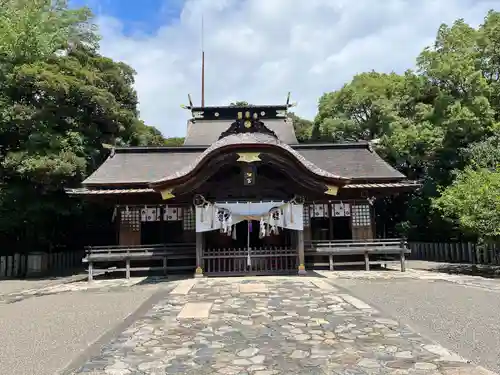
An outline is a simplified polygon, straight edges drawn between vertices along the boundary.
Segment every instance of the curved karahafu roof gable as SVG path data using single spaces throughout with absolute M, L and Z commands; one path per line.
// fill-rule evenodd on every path
M 207 149 L 203 147 L 128 147 L 115 149 L 115 153 L 111 156 L 90 176 L 83 183 L 83 187 L 148 186 L 150 182 L 161 180 L 168 176 L 172 176 L 188 166 L 196 163 Z M 289 147 L 306 160 L 311 162 L 319 168 L 334 175 L 342 175 L 351 177 L 351 183 L 366 182 L 378 183 L 383 182 L 396 182 L 405 180 L 405 176 L 388 164 L 377 154 L 370 150 L 368 143 L 364 142 L 357 143 L 293 145 Z M 259 136 L 253 135 L 255 140 L 261 140 Z
M 324 170 L 306 159 L 287 144 L 279 140 L 277 134 L 266 126 L 264 122 L 259 118 L 259 114 L 266 115 L 265 111 L 259 111 L 258 107 L 251 110 L 237 111 L 236 115 L 237 119 L 231 123 L 229 127 L 219 135 L 219 139 L 208 148 L 191 164 L 171 175 L 166 176 L 160 180 L 151 182 L 150 187 L 160 190 L 165 191 L 166 187 L 185 183 L 189 180 L 198 179 L 198 174 L 204 166 L 212 165 L 215 159 L 219 166 L 223 163 L 227 163 L 231 157 L 251 150 L 257 161 L 262 161 L 259 156 L 262 152 L 268 161 L 283 166 L 288 173 L 294 169 L 299 173 L 305 172 L 304 178 L 311 180 L 314 186 L 321 186 L 321 188 L 332 189 L 331 186 L 339 187 L 347 184 L 351 178 L 347 176 L 336 175 Z
M 315 190 L 327 186 L 326 194 L 331 194 L 334 188 L 368 189 L 389 188 L 398 190 L 418 187 L 417 183 L 410 181 L 373 151 L 368 142 L 336 144 L 298 144 L 291 120 L 287 118 L 287 109 L 291 106 L 287 103 L 281 106 L 209 107 L 198 108 L 190 106 L 193 117 L 188 123 L 188 130 L 184 146 L 180 147 L 136 147 L 116 148 L 104 163 L 82 183 L 82 189 L 72 189 L 71 194 L 90 194 L 147 193 L 158 191 L 164 192 L 182 187 L 193 188 L 204 181 L 222 165 L 226 165 L 236 162 L 251 162 L 255 161 L 273 166 L 305 187 Z
M 351 177 L 337 175 L 327 171 L 317 166 L 308 160 L 290 146 L 282 142 L 277 138 L 270 135 L 257 132 L 249 132 L 245 133 L 240 133 L 230 134 L 222 138 L 213 144 L 203 152 L 189 165 L 174 173 L 151 183 L 152 186 L 164 184 L 184 177 L 192 173 L 198 168 L 217 151 L 223 152 L 228 149 L 245 148 L 245 146 L 252 146 L 256 150 L 268 149 L 272 148 L 284 151 L 288 155 L 293 158 L 311 173 L 324 178 L 329 179 L 348 182 Z
M 93 174 L 82 184 L 87 188 L 119 186 L 130 188 L 145 187 L 164 192 L 173 188 L 192 187 L 204 181 L 221 166 L 241 161 L 250 162 L 256 161 L 272 165 L 291 176 L 302 176 L 297 182 L 314 190 L 326 187 L 329 194 L 341 187 L 354 183 L 379 182 L 397 182 L 406 178 L 375 154 L 368 143 L 361 143 L 346 145 L 290 145 L 280 140 L 278 134 L 267 126 L 259 117 L 264 111 L 259 112 L 259 107 L 252 110 L 236 111 L 237 119 L 231 123 L 218 135 L 218 139 L 208 147 L 153 148 L 119 149 Z M 213 110 L 210 117 L 225 117 L 218 112 Z

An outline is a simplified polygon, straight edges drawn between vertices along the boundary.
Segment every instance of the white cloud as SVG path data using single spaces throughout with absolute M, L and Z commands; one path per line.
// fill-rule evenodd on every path
M 439 25 L 461 18 L 474 25 L 480 24 L 488 10 L 499 5 L 497 0 L 261 0 L 188 0 L 184 2 L 180 18 L 162 27 L 153 35 L 145 35 L 139 31 L 133 36 L 124 36 L 122 26 L 118 20 L 103 16 L 98 18 L 103 38 L 101 49 L 105 55 L 128 63 L 137 71 L 136 86 L 139 95 L 141 116 L 147 124 L 156 126 L 167 136 L 184 136 L 188 112 L 179 107 L 187 102 L 187 94 L 191 92 L 194 102 L 200 104 L 201 26 L 201 14 L 205 19 L 206 105 L 222 105 L 237 100 L 246 100 L 255 104 L 279 104 L 284 102 L 287 92 L 291 90 L 293 100 L 298 101 L 297 114 L 312 119 L 316 113 L 317 101 L 324 92 L 335 90 L 359 72 L 372 70 L 401 72 L 414 66 L 415 58 L 422 48 L 432 42 Z

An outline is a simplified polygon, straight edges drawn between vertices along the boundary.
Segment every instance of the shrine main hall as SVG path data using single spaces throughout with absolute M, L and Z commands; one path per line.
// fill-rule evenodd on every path
M 382 254 L 404 254 L 406 250 L 402 239 L 388 238 L 375 226 L 374 200 L 414 189 L 417 185 L 387 163 L 374 151 L 368 142 L 313 144 L 301 144 L 297 141 L 292 120 L 288 115 L 289 103 L 285 105 L 190 107 L 192 117 L 187 123 L 187 132 L 183 146 L 176 147 L 132 147 L 114 148 L 102 165 L 76 188 L 66 190 L 70 195 L 108 205 L 113 211 L 114 241 L 104 245 L 90 247 L 87 256 L 90 279 L 93 267 L 102 263 L 125 264 L 114 269 L 124 271 L 129 278 L 131 270 L 161 269 L 166 272 L 181 270 L 193 272 L 196 276 L 258 274 L 305 273 L 315 267 L 364 263 L 369 267 L 368 253 L 374 253 L 372 259 L 376 262 Z

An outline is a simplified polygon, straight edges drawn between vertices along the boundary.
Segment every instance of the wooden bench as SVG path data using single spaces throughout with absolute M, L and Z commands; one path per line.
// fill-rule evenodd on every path
M 334 269 L 334 264 L 339 266 L 365 264 L 365 269 L 370 270 L 370 264 L 379 264 L 381 260 L 370 262 L 370 255 L 384 255 L 386 262 L 388 256 L 398 255 L 400 259 L 401 269 L 402 272 L 406 271 L 406 255 L 411 252 L 404 240 L 400 239 L 375 239 L 371 240 L 343 240 L 321 241 L 311 241 L 308 245 L 308 250 L 305 255 L 328 255 L 329 259 L 329 267 L 332 272 Z M 342 256 L 345 255 L 364 255 L 364 262 L 338 262 L 334 263 L 334 256 Z
M 128 280 L 132 271 L 162 270 L 166 276 L 168 268 L 182 269 L 195 268 L 190 266 L 170 267 L 167 266 L 168 259 L 195 259 L 195 243 L 180 243 L 178 244 L 138 245 L 134 246 L 94 246 L 86 248 L 86 256 L 82 261 L 88 264 L 88 280 L 92 282 L 93 278 L 94 263 L 125 262 L 125 268 L 108 268 L 108 271 L 125 271 Z M 147 261 L 150 260 L 162 260 L 164 264 L 160 267 L 131 267 L 131 261 Z

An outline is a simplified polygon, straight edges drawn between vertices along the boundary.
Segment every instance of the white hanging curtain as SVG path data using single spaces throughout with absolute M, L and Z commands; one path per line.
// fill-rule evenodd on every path
M 196 207 L 196 232 L 203 232 L 217 230 L 221 230 L 227 233 L 228 228 L 244 220 L 256 220 L 271 226 L 275 226 L 288 229 L 299 230 L 303 230 L 303 205 L 287 203 L 282 201 L 255 202 L 231 203 L 222 203 L 208 204 L 203 207 Z

